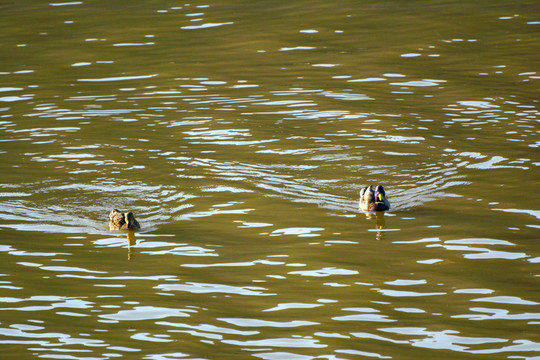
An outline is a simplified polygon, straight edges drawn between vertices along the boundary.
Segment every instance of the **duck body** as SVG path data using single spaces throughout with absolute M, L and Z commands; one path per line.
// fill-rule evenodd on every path
M 360 192 L 359 208 L 363 211 L 373 211 L 373 208 L 375 200 L 375 196 L 374 191 L 371 185 L 361 189 Z
M 124 213 L 114 208 L 109 215 L 109 226 L 110 230 L 140 230 L 140 225 L 135 218 L 133 213 L 131 212 Z
M 385 191 L 382 185 L 377 185 L 374 190 L 371 185 L 361 189 L 360 194 L 359 206 L 360 210 L 365 211 L 385 211 L 390 209 L 390 203 L 386 197 Z

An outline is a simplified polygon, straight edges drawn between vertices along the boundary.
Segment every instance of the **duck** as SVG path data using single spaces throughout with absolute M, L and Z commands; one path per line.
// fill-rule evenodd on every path
M 375 203 L 374 210 L 377 211 L 383 211 L 390 210 L 390 203 L 386 197 L 386 194 L 383 186 L 381 185 L 377 185 L 375 189 Z
M 371 211 L 374 203 L 375 198 L 374 191 L 371 185 L 365 187 L 360 190 L 360 193 L 359 208 L 364 211 Z
M 135 218 L 133 213 L 131 212 L 124 213 L 114 208 L 109 215 L 109 226 L 110 230 L 140 230 L 140 225 Z
M 359 208 L 363 211 L 385 211 L 390 209 L 390 203 L 386 197 L 386 194 L 383 185 L 377 185 L 374 190 L 371 185 L 365 187 L 361 189 L 360 193 Z

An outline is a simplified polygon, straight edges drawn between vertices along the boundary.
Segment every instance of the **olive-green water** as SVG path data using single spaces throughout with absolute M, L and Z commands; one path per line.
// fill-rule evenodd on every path
M 204 2 L 93 0 L 58 2 L 27 0 L 0 3 L 0 355 L 2 359 L 235 359 L 299 360 L 322 359 L 540 359 L 540 4 L 536 1 L 216 1 Z M 384 215 L 358 212 L 358 192 L 364 185 L 384 184 L 392 209 Z M 132 235 L 108 230 L 108 212 L 114 208 L 133 211 L 143 230 Z

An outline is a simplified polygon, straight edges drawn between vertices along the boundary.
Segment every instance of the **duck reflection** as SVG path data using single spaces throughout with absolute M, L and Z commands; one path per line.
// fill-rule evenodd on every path
M 131 247 L 136 245 L 136 241 L 137 241 L 135 233 L 133 230 L 126 230 L 125 234 L 127 241 L 128 256 L 128 260 L 131 260 L 132 258 L 132 252 Z M 124 235 L 117 234 L 116 236 L 120 238 L 120 237 L 124 237 Z
M 376 219 L 375 220 L 376 224 L 375 228 L 377 229 L 375 230 L 382 230 L 380 231 L 376 231 L 376 240 L 383 240 L 384 238 L 384 231 L 381 231 L 386 228 L 386 226 L 385 213 L 381 211 L 378 211 L 374 213 L 372 212 L 365 212 L 366 218 L 370 220 Z
M 132 259 L 131 246 L 137 245 L 136 244 L 136 239 L 135 232 L 132 230 L 128 230 L 127 229 L 126 234 L 128 245 L 128 260 L 130 260 Z
M 126 231 L 126 236 L 128 244 L 128 246 L 134 246 L 136 243 L 136 239 L 135 232 L 131 230 L 127 230 L 129 231 Z

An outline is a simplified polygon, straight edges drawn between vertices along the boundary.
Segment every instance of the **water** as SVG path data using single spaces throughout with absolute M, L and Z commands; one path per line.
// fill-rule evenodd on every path
M 539 253 L 539 178 L 538 4 L 524 0 L 515 4 L 463 3 L 445 1 L 376 3 L 348 2 L 196 2 L 150 1 L 142 3 L 93 1 L 48 3 L 31 1 L 1 5 L 0 44 L 0 338 L 2 358 L 107 359 L 361 359 L 365 358 L 530 359 L 540 358 L 538 273 Z M 385 214 L 364 214 L 357 211 L 358 192 L 364 185 L 384 183 L 393 210 Z M 107 230 L 107 215 L 114 208 L 133 211 L 144 229 L 134 235 Z

